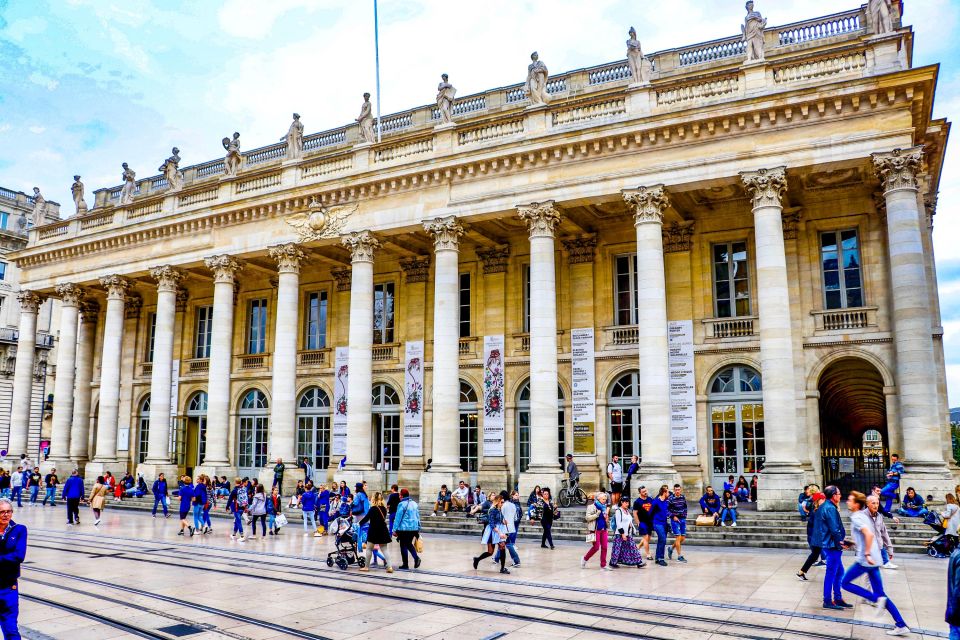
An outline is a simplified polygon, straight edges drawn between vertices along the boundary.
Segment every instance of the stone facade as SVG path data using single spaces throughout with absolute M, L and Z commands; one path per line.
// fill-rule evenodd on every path
M 309 450 L 327 464 L 320 477 L 406 485 L 427 494 L 461 476 L 488 486 L 559 484 L 561 453 L 573 452 L 587 487 L 597 487 L 611 453 L 642 454 L 641 477 L 649 484 L 682 479 L 692 490 L 764 467 L 759 484 L 760 508 L 790 508 L 802 482 L 841 480 L 848 461 L 875 467 L 886 461 L 842 454 L 879 434 L 885 452 L 900 451 L 917 490 L 943 490 L 952 480 L 939 309 L 925 202 L 936 194 L 949 123 L 932 119 L 936 67 L 909 68 L 912 31 L 900 26 L 879 36 L 867 32 L 865 14 L 855 11 L 763 30 L 763 54 L 746 65 L 739 37 L 649 55 L 649 83 L 634 82 L 624 61 L 550 77 L 536 106 L 519 85 L 454 100 L 451 123 L 439 127 L 433 106 L 384 117 L 382 143 L 359 137 L 358 124 L 303 137 L 302 158 L 287 157 L 286 142 L 245 153 L 236 175 L 226 175 L 222 159 L 183 169 L 184 186 L 175 193 L 151 177 L 139 182 L 133 203 L 120 205 L 120 187 L 99 190 L 89 214 L 36 229 L 17 258 L 31 291 L 56 297 L 56 285 L 75 284 L 101 305 L 95 330 L 81 317 L 77 340 L 102 363 L 89 388 L 77 375 L 77 393 L 92 393 L 93 432 L 85 457 L 106 466 L 169 465 L 221 474 L 252 473 Z M 684 425 L 673 403 L 668 323 L 691 322 L 694 359 L 691 437 L 680 437 Z M 594 329 L 595 424 L 574 426 L 571 333 Z M 407 342 L 424 341 L 424 386 L 409 397 Z M 406 429 L 404 403 L 422 392 L 423 433 Z M 501 355 L 503 384 L 493 404 L 484 403 L 485 380 Z M 160 435 L 171 398 L 175 429 L 171 451 Z M 175 288 L 157 268 L 175 270 L 187 303 L 175 305 Z M 483 338 L 503 336 L 502 353 L 488 357 Z M 132 319 L 123 305 L 136 293 L 144 310 Z M 84 417 L 74 414 L 70 451 L 76 447 Z M 504 431 L 483 427 L 503 415 Z

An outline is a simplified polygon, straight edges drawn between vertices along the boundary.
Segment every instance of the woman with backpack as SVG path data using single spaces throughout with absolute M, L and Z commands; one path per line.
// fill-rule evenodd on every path
M 242 515 L 246 511 L 248 503 L 246 487 L 244 486 L 241 478 L 237 477 L 235 480 L 235 486 L 229 495 L 226 507 L 227 511 L 233 514 L 234 518 L 234 525 L 231 539 L 237 539 L 238 533 L 240 543 L 245 541 Z
M 254 495 L 249 507 L 249 512 L 252 518 L 251 523 L 251 538 L 255 538 L 257 521 L 260 520 L 262 534 L 261 537 L 266 537 L 266 503 L 267 501 L 263 485 L 259 483 L 256 487 Z
M 94 525 L 97 526 L 100 524 L 102 511 L 104 508 L 109 490 L 102 476 L 98 476 L 95 484 L 91 491 L 89 500 L 94 516 Z
M 614 568 L 620 565 L 644 567 L 645 565 L 637 545 L 634 540 L 636 530 L 632 514 L 630 510 L 630 498 L 625 496 L 621 498 L 620 505 L 614 509 L 612 516 L 614 541 L 609 565 Z
M 490 498 L 491 506 L 486 513 L 487 521 L 482 534 L 481 544 L 486 545 L 486 550 L 479 556 L 473 558 L 473 566 L 475 571 L 483 559 L 493 556 L 495 548 L 499 547 L 500 574 L 510 574 L 505 565 L 506 557 L 506 550 L 505 545 L 507 537 L 507 527 L 503 519 L 501 508 L 504 500 L 502 496 L 498 494 Z

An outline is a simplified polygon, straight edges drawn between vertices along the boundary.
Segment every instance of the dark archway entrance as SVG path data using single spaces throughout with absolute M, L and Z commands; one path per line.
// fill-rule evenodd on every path
M 883 377 L 876 367 L 865 360 L 851 357 L 838 360 L 829 365 L 821 374 L 818 386 L 820 395 L 819 402 L 820 430 L 824 485 L 835 484 L 845 491 L 856 490 L 868 493 L 874 484 L 882 485 L 888 461 L 889 447 Z

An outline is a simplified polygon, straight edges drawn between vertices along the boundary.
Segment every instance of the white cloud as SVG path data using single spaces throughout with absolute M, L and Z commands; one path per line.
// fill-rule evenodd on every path
M 59 87 L 59 80 L 46 75 L 38 71 L 34 71 L 28 76 L 28 80 L 33 83 L 44 87 L 50 91 L 53 91 Z
M 266 2 L 259 0 L 226 0 L 218 12 L 218 21 L 221 29 L 231 36 L 254 39 L 261 39 L 268 35 L 279 18 L 294 9 L 305 9 L 313 7 L 317 4 L 314 0 L 273 0 Z
M 37 125 L 28 127 L 28 130 L 32 133 L 37 134 L 41 134 L 45 132 L 46 131 L 46 127 L 42 126 L 35 126 Z

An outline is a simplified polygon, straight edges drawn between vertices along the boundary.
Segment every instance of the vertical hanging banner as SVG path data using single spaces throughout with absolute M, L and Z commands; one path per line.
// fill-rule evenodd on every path
M 347 399 L 349 347 L 337 347 L 335 351 L 334 384 L 334 410 L 332 430 L 332 456 L 345 456 L 347 452 Z
M 423 401 L 424 341 L 411 341 L 406 343 L 405 351 L 406 357 L 405 382 L 405 403 L 403 433 L 403 456 L 423 456 Z
M 691 320 L 668 322 L 668 340 L 672 449 L 673 455 L 697 455 L 697 450 L 695 374 L 694 369 L 693 325 Z
M 595 453 L 596 394 L 595 371 L 595 346 L 594 329 L 590 327 L 571 330 L 571 366 L 573 441 L 573 453 L 580 455 L 591 455 Z
M 504 390 L 504 336 L 500 335 L 484 336 L 483 405 L 483 456 L 505 456 L 505 419 Z

